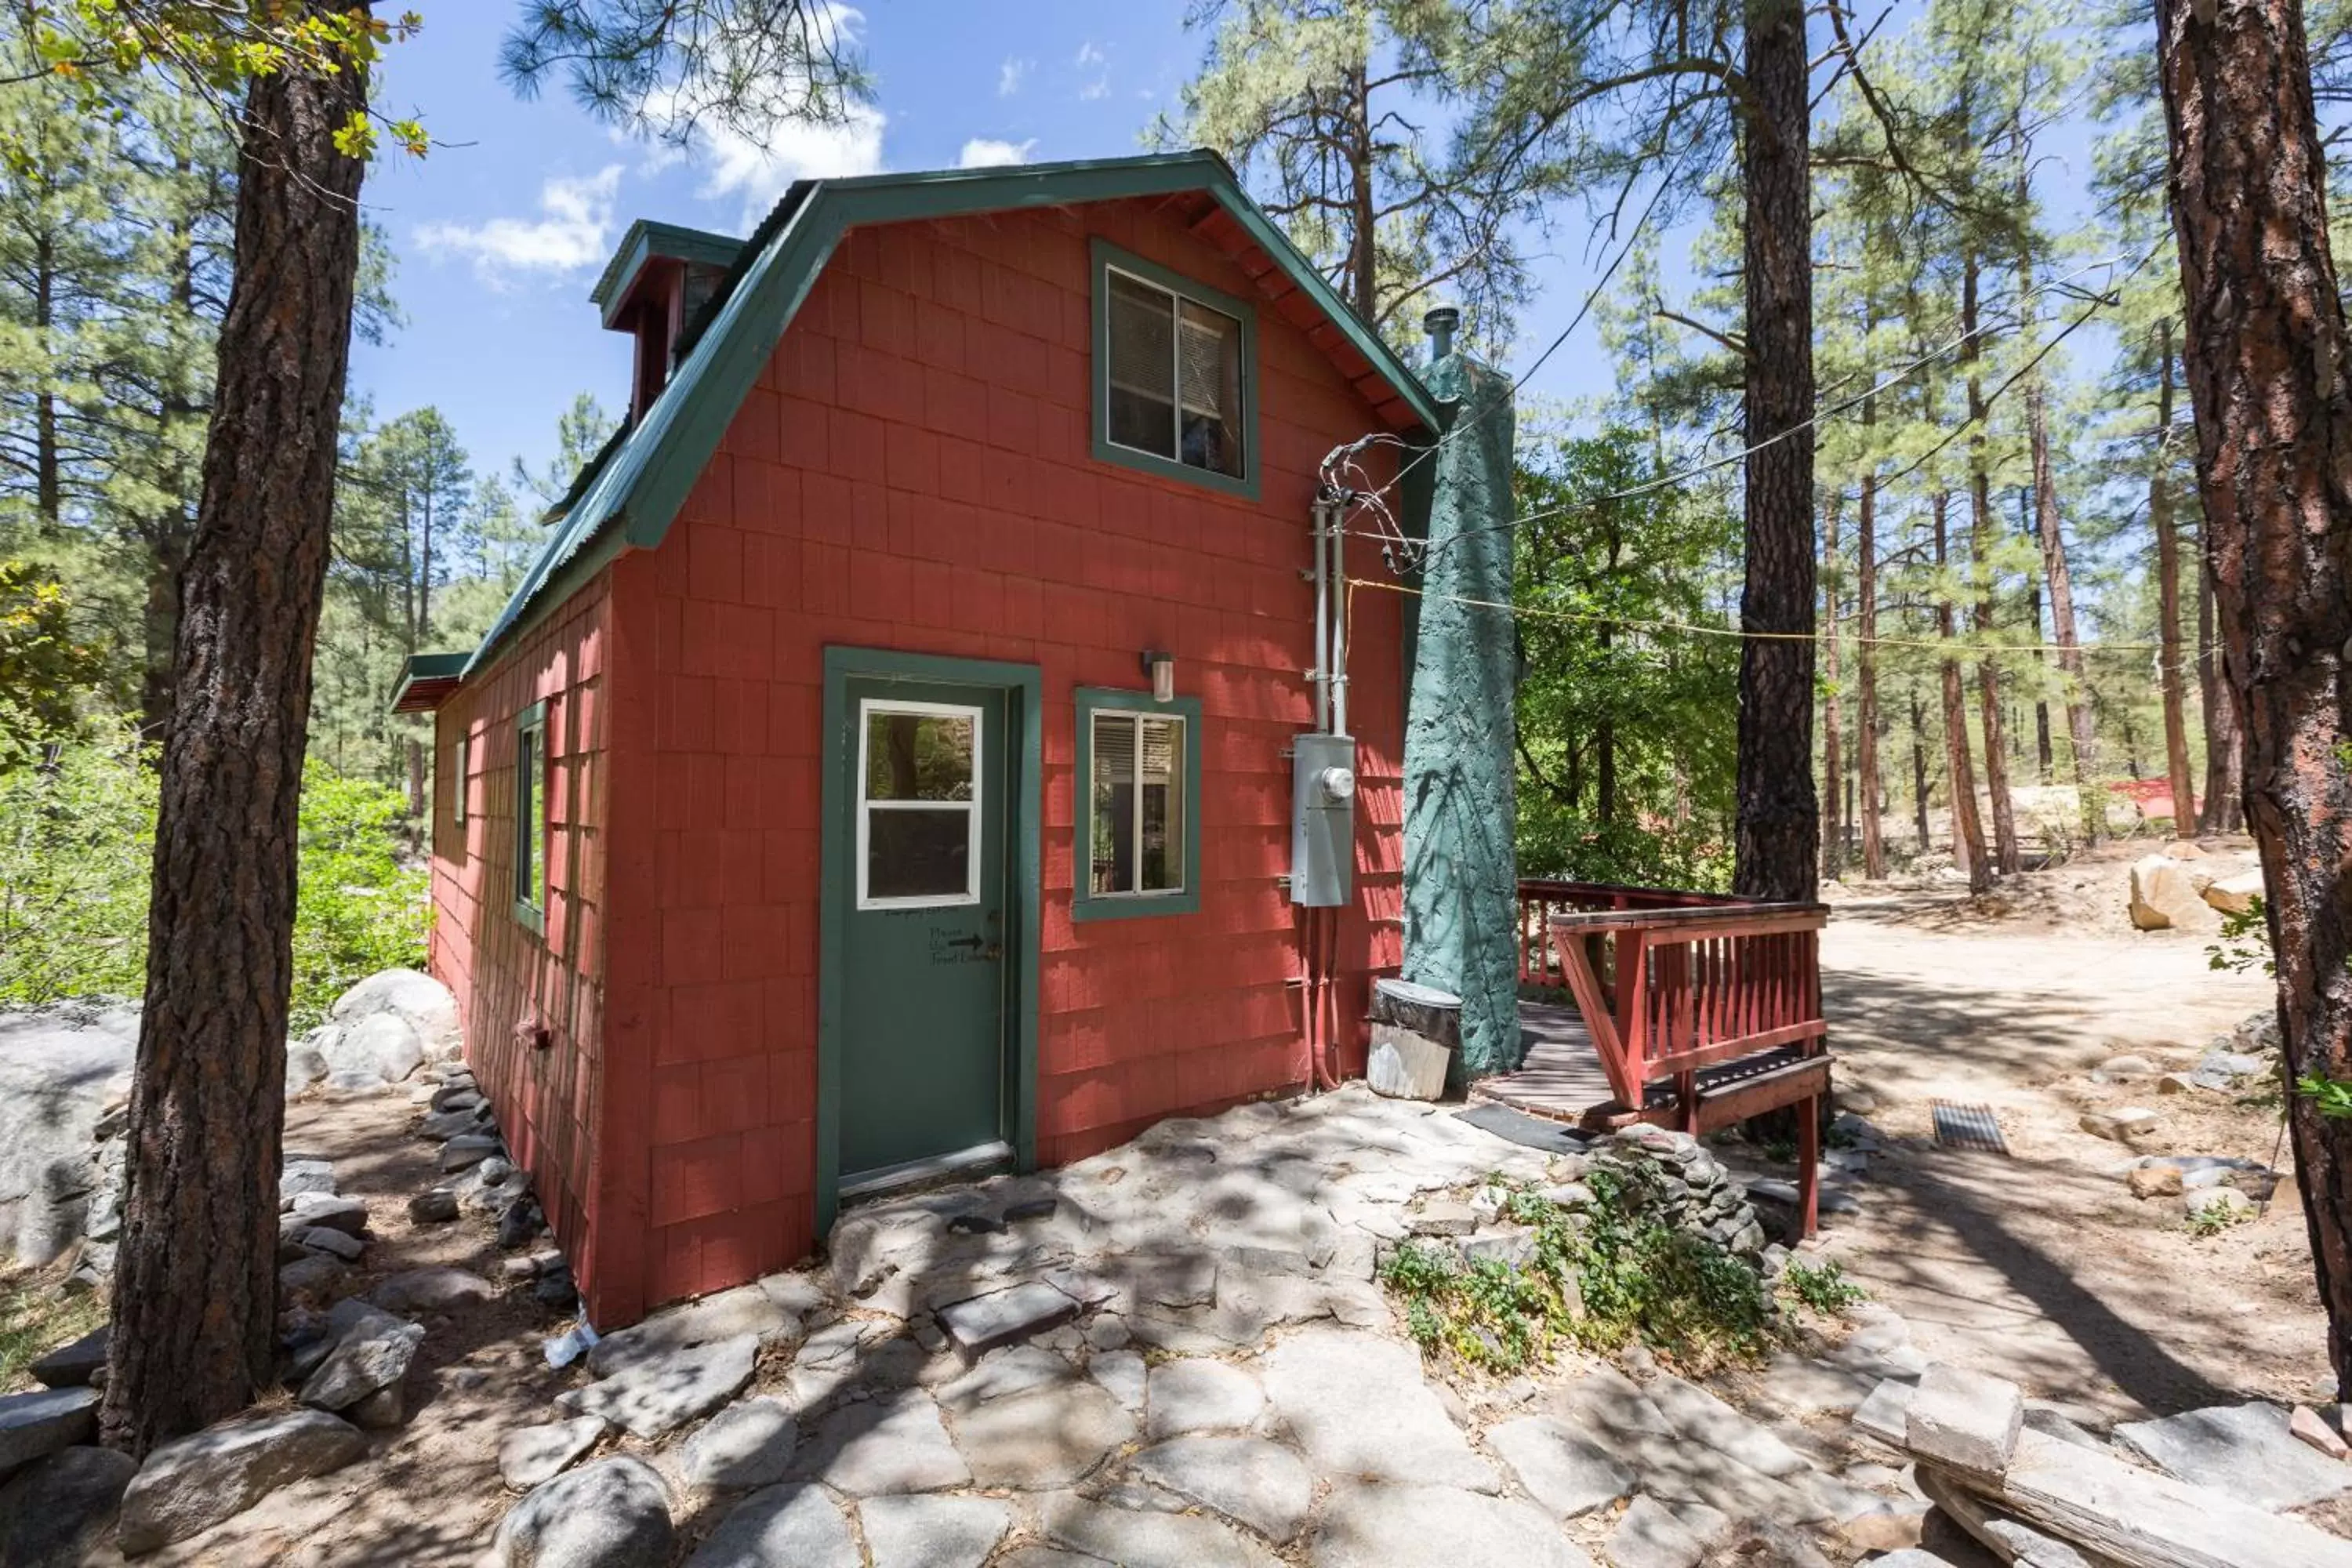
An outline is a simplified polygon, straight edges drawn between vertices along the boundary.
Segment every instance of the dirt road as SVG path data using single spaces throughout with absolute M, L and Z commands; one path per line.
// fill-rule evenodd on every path
M 1842 1082 L 1876 1098 L 1869 1119 L 1895 1142 L 1863 1184 L 1864 1214 L 1832 1223 L 1826 1245 L 1851 1273 L 1909 1318 L 1928 1353 L 2003 1373 L 2040 1394 L 2113 1417 L 2252 1396 L 2304 1399 L 2326 1365 L 2303 1215 L 2291 1181 L 2254 1221 L 2208 1237 L 2190 1235 L 2177 1198 L 2135 1199 L 2121 1174 L 2133 1152 L 2079 1130 L 2084 1110 L 2145 1104 L 2165 1116 L 2142 1152 L 2273 1157 L 2281 1111 L 2276 1088 L 2159 1095 L 2155 1082 L 2095 1084 L 2087 1072 L 2121 1053 L 2147 1057 L 2160 1069 L 2190 1067 L 2213 1039 L 2270 1002 L 2264 977 L 2214 973 L 2206 958 L 2210 932 L 2136 933 L 2104 913 L 2120 907 L 2130 854 L 2033 875 L 1990 910 L 1951 892 L 1864 893 L 1840 902 L 1823 949 L 1824 985 Z M 1990 1104 L 2010 1146 L 2010 1155 L 1939 1150 L 1931 1142 L 1932 1097 Z

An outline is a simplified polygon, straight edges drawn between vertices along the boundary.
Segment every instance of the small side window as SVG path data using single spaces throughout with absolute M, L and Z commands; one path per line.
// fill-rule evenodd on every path
M 1200 891 L 1198 809 L 1200 788 L 1201 721 L 1197 699 L 1181 698 L 1159 704 L 1148 693 L 1082 689 L 1078 714 L 1077 837 L 1073 918 L 1088 919 L 1190 912 L 1198 909 Z
M 455 742 L 453 768 L 452 818 L 454 825 L 463 826 L 467 819 L 467 797 L 469 769 L 470 736 L 461 732 Z
M 548 838 L 546 791 L 546 705 L 543 701 L 525 710 L 517 721 L 514 793 L 515 814 L 514 893 L 517 919 L 535 931 L 544 931 Z

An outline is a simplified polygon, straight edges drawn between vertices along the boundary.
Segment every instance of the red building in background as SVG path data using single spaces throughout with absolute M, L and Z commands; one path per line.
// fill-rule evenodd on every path
M 594 290 L 606 326 L 636 340 L 632 418 L 551 521 L 551 543 L 479 648 L 412 660 L 399 705 L 436 714 L 432 966 L 464 1007 L 469 1058 L 603 1326 L 783 1267 L 810 1252 L 843 1199 L 940 1171 L 1060 1163 L 1120 1142 L 1153 1121 L 1307 1085 L 1318 1066 L 1359 1068 L 1368 980 L 1397 964 L 1402 824 L 1401 599 L 1339 586 L 1374 563 L 1377 542 L 1340 533 L 1318 577 L 1318 478 L 1327 453 L 1374 432 L 1417 437 L 1437 427 L 1430 397 L 1206 153 L 802 184 L 746 241 L 640 222 Z M 1353 844 L 1349 896 L 1303 905 L 1294 886 L 1300 734 L 1352 731 L 1354 784 L 1326 779 Z M 1318 636 L 1318 612 L 1346 620 L 1346 684 Z

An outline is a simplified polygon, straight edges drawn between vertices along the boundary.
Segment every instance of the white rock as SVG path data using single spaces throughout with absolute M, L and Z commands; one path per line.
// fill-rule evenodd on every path
M 2134 925 L 2141 930 L 2200 929 L 2210 922 L 2210 914 L 2190 873 L 2172 858 L 2159 854 L 2144 857 L 2134 864 L 2130 871 L 2129 912 Z
M 848 1404 L 828 1414 L 799 1446 L 792 1469 L 798 1478 L 818 1480 L 854 1497 L 945 1489 L 968 1484 L 972 1474 L 948 1436 L 934 1398 L 919 1391 L 900 1391 L 869 1401 Z
M 1412 1348 L 1364 1332 L 1311 1327 L 1283 1342 L 1265 1357 L 1265 1386 L 1276 1417 L 1294 1433 L 1309 1461 L 1323 1474 L 1494 1491 L 1499 1484 L 1491 1468 L 1475 1454 L 1422 1376 L 1419 1355 Z
M 741 1336 L 635 1361 L 614 1375 L 561 1394 L 557 1403 L 576 1414 L 599 1415 L 621 1425 L 639 1438 L 656 1440 L 732 1398 L 751 1378 L 760 1345 L 756 1335 Z
M 1213 1509 L 1278 1542 L 1291 1541 L 1304 1523 L 1313 1503 L 1314 1477 L 1296 1456 L 1274 1443 L 1257 1437 L 1198 1436 L 1176 1438 L 1143 1451 L 1131 1461 L 1136 1474 L 1150 1483 Z
M 2022 1399 L 2016 1384 L 1969 1369 L 1940 1363 L 1927 1369 L 1906 1413 L 1906 1445 L 1916 1458 L 1984 1477 L 2000 1477 L 2005 1470 L 2016 1447 L 2023 1419 Z
M 414 970 L 396 969 L 379 972 L 351 987 L 331 1007 L 330 1016 L 339 1022 L 352 1026 L 369 1017 L 387 1014 L 397 1016 L 410 1026 L 428 1057 L 436 1061 L 456 1059 L 462 1052 L 462 1035 L 457 1001 L 450 992 L 432 976 Z
M 1437 1563 L 1446 1568 L 1591 1568 L 1591 1559 L 1560 1535 L 1553 1521 L 1530 1505 L 1439 1486 L 1359 1484 L 1351 1479 L 1339 1482 L 1326 1505 L 1307 1559 L 1312 1568 L 1396 1568 L 1402 1564 Z
M 333 1077 L 346 1076 L 389 1084 L 405 1080 L 425 1059 L 425 1047 L 416 1029 L 400 1014 L 386 1011 L 371 1014 L 342 1026 L 318 1047 Z
M 751 1494 L 725 1517 L 705 1542 L 686 1561 L 689 1568 L 860 1568 L 862 1560 L 842 1509 L 819 1486 L 782 1484 Z

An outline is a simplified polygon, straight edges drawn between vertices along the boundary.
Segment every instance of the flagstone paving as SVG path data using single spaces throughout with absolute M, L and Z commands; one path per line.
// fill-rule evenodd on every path
M 834 1231 L 826 1264 L 732 1299 L 661 1314 L 594 1359 L 616 1388 L 589 1381 L 566 1401 L 644 1428 L 705 1403 L 753 1342 L 763 1344 L 758 1374 L 705 1420 L 637 1444 L 667 1480 L 697 1565 L 768 1561 L 1014 1568 L 1260 1568 L 1443 1562 L 1449 1568 L 1633 1568 L 1687 1554 L 1760 1567 L 1818 1560 L 1757 1544 L 1761 1526 L 1801 1526 L 1832 1545 L 1842 1520 L 1899 1515 L 1916 1500 L 1900 1471 L 1878 1464 L 1848 1479 L 1796 1422 L 1871 1384 L 1819 1361 L 1786 1356 L 1759 1381 L 1762 1418 L 1633 1358 L 1637 1376 L 1578 1361 L 1499 1386 L 1456 1387 L 1429 1374 L 1372 1277 L 1380 1247 L 1409 1234 L 1427 1199 L 1471 1206 L 1489 1176 L 1553 1184 L 1580 1176 L 1580 1160 L 1507 1142 L 1440 1108 L 1381 1100 L 1360 1089 L 1159 1125 L 1128 1145 L 1058 1172 L 967 1184 L 849 1211 Z M 1898 1319 L 1872 1320 L 1870 1354 L 1898 1357 L 1908 1342 Z

